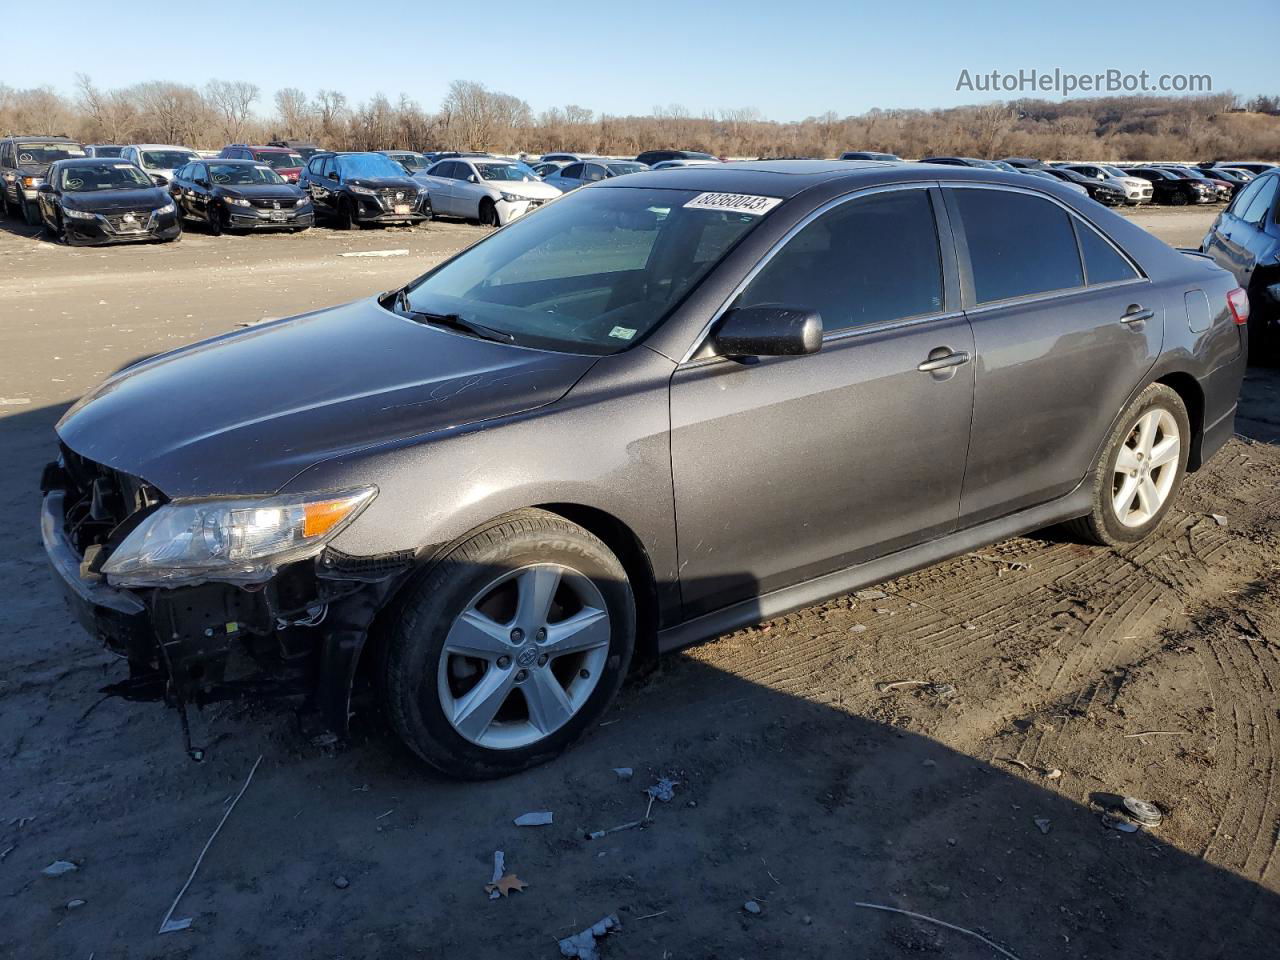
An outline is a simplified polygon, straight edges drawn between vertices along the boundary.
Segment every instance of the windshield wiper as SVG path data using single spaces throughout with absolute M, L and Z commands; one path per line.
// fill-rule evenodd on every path
M 516 340 L 511 333 L 493 328 L 455 313 L 436 313 L 414 310 L 409 305 L 407 290 L 403 288 L 396 293 L 395 303 L 398 310 L 412 319 L 461 331 L 483 339 L 514 344 Z

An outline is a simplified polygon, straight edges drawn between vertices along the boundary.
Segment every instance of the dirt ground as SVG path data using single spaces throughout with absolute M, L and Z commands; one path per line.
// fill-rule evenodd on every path
M 53 422 L 78 394 L 132 359 L 244 324 L 365 296 L 395 286 L 480 233 L 449 222 L 411 230 L 213 238 L 192 231 L 176 246 L 69 251 L 1 220 L 0 575 L 0 958 L 553 958 L 558 940 L 614 913 L 622 928 L 598 943 L 606 960 L 685 958 L 1206 958 L 1276 957 L 1280 938 L 1280 553 L 1280 387 L 1273 371 L 1250 372 L 1236 440 L 1191 481 L 1161 535 L 1125 551 L 1085 548 L 1052 532 L 1011 540 L 883 585 L 884 596 L 847 596 L 665 658 L 657 672 L 632 681 L 600 727 L 556 763 L 501 782 L 459 785 L 423 770 L 372 715 L 359 715 L 354 741 L 337 749 L 310 745 L 281 706 L 218 705 L 195 717 L 194 737 L 210 749 L 204 765 L 185 759 L 174 713 L 97 696 L 123 669 L 72 624 L 50 582 L 37 530 L 39 468 L 54 454 Z M 1129 834 L 1105 828 L 1099 815 L 1117 793 L 1147 797 L 1165 813 L 1160 827 Z M 189 930 L 161 935 L 156 930 L 212 831 L 260 755 L 261 763 L 174 914 L 193 918 Z M 1198 245 L 1212 210 L 1143 211 L 1138 221 L 1176 245 Z M 584 834 L 642 817 L 647 786 L 663 775 L 678 781 L 672 802 L 654 804 L 651 825 L 590 840 Z M 498 848 L 527 888 L 492 902 L 484 892 Z M 860 904 L 911 910 L 981 934 L 1006 952 L 956 931 Z M 538 809 L 555 812 L 552 826 L 515 828 L 512 818 Z M 41 871 L 58 859 L 78 866 L 53 878 Z M 341 254 L 391 250 L 409 255 L 365 258 Z

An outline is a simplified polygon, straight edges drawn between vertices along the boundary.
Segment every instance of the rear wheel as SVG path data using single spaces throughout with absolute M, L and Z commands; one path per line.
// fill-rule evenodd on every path
M 392 726 L 415 753 L 447 774 L 472 779 L 504 776 L 553 758 L 596 722 L 618 691 L 629 666 L 635 642 L 635 603 L 623 567 L 604 543 L 580 527 L 545 511 L 527 510 L 505 517 L 465 540 L 409 587 L 390 623 L 382 669 L 384 694 Z
M 1163 384 L 1151 384 L 1129 406 L 1112 433 L 1088 482 L 1093 484 L 1093 508 L 1087 516 L 1068 522 L 1067 527 L 1080 538 L 1102 545 L 1117 545 L 1142 540 L 1161 524 L 1177 496 L 1184 478 L 1191 440 L 1191 429 L 1186 409 L 1178 393 Z

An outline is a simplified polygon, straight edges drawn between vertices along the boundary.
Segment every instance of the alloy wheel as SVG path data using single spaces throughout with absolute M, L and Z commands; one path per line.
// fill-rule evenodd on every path
M 1117 519 L 1127 527 L 1138 527 L 1152 521 L 1168 498 L 1178 474 L 1181 440 L 1177 422 L 1170 411 L 1162 407 L 1154 407 L 1145 411 L 1134 424 L 1120 448 L 1115 462 L 1112 487 L 1112 503 Z
M 557 563 L 536 563 L 505 572 L 479 591 L 452 623 L 442 648 L 437 679 L 439 700 L 447 720 L 463 738 L 486 749 L 509 750 L 531 745 L 555 733 L 582 709 L 601 678 L 609 653 L 611 630 L 608 610 L 601 591 L 587 576 Z

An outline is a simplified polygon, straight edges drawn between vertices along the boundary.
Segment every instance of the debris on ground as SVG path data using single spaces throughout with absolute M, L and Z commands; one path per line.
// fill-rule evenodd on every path
M 347 889 L 350 885 L 349 879 L 344 876 L 338 876 L 334 878 L 333 883 L 334 887 L 338 889 Z
M 1047 835 L 1050 831 L 1052 822 L 1050 819 L 1041 817 L 1036 817 L 1033 822 L 1040 832 Z
M 866 625 L 859 623 L 854 623 L 849 629 L 851 633 L 861 633 L 866 631 L 867 629 Z
M 1221 514 L 1214 513 L 1209 515 L 1217 526 L 1227 526 L 1228 522 L 1228 517 Z
M 405 256 L 409 255 L 409 249 L 401 249 L 379 250 L 369 251 L 347 252 L 339 254 L 340 257 L 347 258 L 381 258 Z
M 42 870 L 42 874 L 49 877 L 56 877 L 79 870 L 76 864 L 66 860 L 56 860 Z
M 1062 771 L 1058 768 L 1055 767 L 1046 771 L 1045 774 L 1046 779 L 1055 780 L 1062 778 Z
M 674 787 L 680 784 L 679 782 L 665 777 L 660 779 L 646 789 L 646 793 L 652 798 L 664 803 L 670 802 L 674 797 Z
M 1159 826 L 1163 820 L 1163 814 L 1156 805 L 1148 801 L 1132 796 L 1127 796 L 1122 799 L 1122 806 L 1126 814 L 1135 821 L 1145 826 Z
M 172 932 L 189 928 L 192 922 L 192 918 L 171 919 L 173 914 L 179 903 L 194 879 L 211 845 L 251 783 L 256 772 L 263 759 L 261 754 L 255 762 L 240 790 L 231 801 L 197 858 L 188 878 L 178 893 L 162 921 L 158 933 Z
M 498 899 L 501 895 L 496 888 L 496 885 L 505 873 L 505 856 L 503 851 L 496 850 L 493 857 L 494 863 L 492 875 L 490 883 L 485 888 L 489 895 L 490 900 Z
M 894 690 L 906 687 L 912 687 L 929 686 L 931 681 L 912 679 L 907 679 L 891 682 L 883 682 L 877 683 L 877 690 L 882 693 L 890 692 Z
M 587 834 L 586 838 L 590 840 L 594 840 L 602 838 L 607 835 L 643 826 L 648 821 L 644 819 L 632 821 L 613 827 L 605 829 L 593 831 Z
M 1135 833 L 1142 828 L 1136 823 L 1105 811 L 1101 816 L 1101 821 L 1104 827 L 1125 833 Z
M 633 768 L 629 767 L 621 767 L 612 769 L 619 781 L 628 781 L 632 779 L 633 775 Z
M 762 907 L 756 900 L 752 899 L 753 900 L 747 900 L 743 905 L 743 909 L 748 913 L 754 915 L 758 915 L 762 913 Z
M 74 898 L 65 903 L 65 909 L 70 910 L 77 909 L 86 905 L 86 900 L 78 898 Z
M 495 894 L 505 897 L 511 892 L 521 892 L 528 885 L 513 873 L 501 875 L 496 881 L 486 885 L 485 889 L 490 895 L 490 899 L 496 899 Z
M 982 942 L 1010 960 L 1019 960 L 1015 955 L 981 934 L 969 929 L 956 925 L 922 914 L 893 907 L 864 902 L 855 902 L 854 906 L 864 908 L 900 914 L 965 934 Z
M 870 601 L 886 599 L 888 595 L 885 591 L 876 589 L 857 591 L 854 595 L 857 600 Z
M 944 699 L 953 696 L 957 693 L 957 688 L 951 684 L 918 679 L 905 679 L 897 681 L 876 683 L 876 687 L 879 693 L 887 693 L 902 689 L 917 688 L 923 688 L 929 693 Z
M 1005 572 L 1018 571 L 1031 571 L 1030 564 L 1020 561 L 1010 560 L 996 556 L 984 554 L 974 554 L 977 558 L 997 566 L 997 576 L 1002 576 Z
M 600 954 L 596 940 L 622 928 L 616 915 L 610 914 L 588 928 L 572 936 L 559 940 L 558 944 L 562 957 L 580 960 L 599 960 Z
M 530 826 L 538 826 L 549 825 L 553 823 L 553 812 L 549 811 L 537 811 L 527 813 L 515 818 L 514 825 L 523 827 Z

